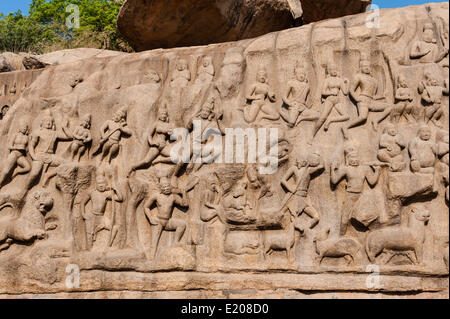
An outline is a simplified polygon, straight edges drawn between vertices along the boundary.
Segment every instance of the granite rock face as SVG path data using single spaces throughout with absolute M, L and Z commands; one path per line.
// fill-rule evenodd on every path
M 301 16 L 306 23 L 363 12 L 370 3 L 370 0 L 351 0 L 347 1 L 325 0 L 231 0 L 127 0 L 120 11 L 117 24 L 120 31 L 134 48 L 139 51 L 160 48 L 165 48 L 200 45 L 233 41 L 260 36 L 264 34 L 289 28 L 301 22 Z
M 49 64 L 45 69 L 0 72 L 0 296 L 99 298 L 312 298 L 384 297 L 389 298 L 448 298 L 449 126 L 448 2 L 381 11 L 375 20 L 372 12 L 315 23 L 242 41 L 196 47 L 128 53 L 68 51 L 37 58 Z

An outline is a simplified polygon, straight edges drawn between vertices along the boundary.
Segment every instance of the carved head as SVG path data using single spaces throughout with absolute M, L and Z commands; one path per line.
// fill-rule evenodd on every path
M 150 70 L 145 73 L 145 78 L 150 80 L 155 83 L 159 83 L 161 80 L 160 76 L 159 75 L 156 71 L 152 70 Z
M 372 70 L 370 61 L 366 60 L 361 60 L 360 64 L 361 72 L 365 74 L 371 74 L 371 70 Z
M 387 123 L 389 124 L 386 124 L 384 131 L 384 133 L 386 133 L 393 137 L 397 135 L 398 133 L 397 129 L 395 125 L 391 123 Z
M 215 100 L 214 102 L 214 97 L 210 96 L 202 106 L 200 113 L 201 118 L 206 120 L 207 119 L 211 119 L 212 114 L 213 115 L 214 110 L 214 106 Z
M 161 105 L 161 106 L 158 110 L 158 120 L 159 120 L 163 122 L 167 122 L 169 118 L 168 116 L 168 112 L 166 106 L 166 104 L 165 103 Z
M 408 84 L 406 78 L 403 74 L 400 74 L 397 79 L 398 81 L 397 88 L 408 88 Z
M 188 68 L 188 64 L 186 60 L 184 59 L 179 59 L 176 66 L 177 70 L 181 72 L 182 71 L 186 70 Z
M 421 140 L 426 141 L 430 140 L 431 136 L 431 129 L 429 127 L 424 125 L 425 126 L 420 127 L 418 131 L 418 135 Z
M 105 176 L 102 174 L 98 174 L 96 178 L 96 187 L 97 191 L 98 191 L 102 193 L 106 191 L 107 191 L 107 182 Z
M 302 168 L 308 166 L 308 160 L 306 158 L 302 157 L 298 157 L 296 160 L 296 165 L 298 168 Z
M 4 107 L 3 105 L 0 111 L 0 119 L 5 117 L 9 109 L 9 106 L 8 105 L 4 105 Z
M 44 115 L 41 120 L 41 124 L 40 127 L 49 130 L 53 130 L 57 129 L 55 127 L 54 119 L 50 111 L 46 111 Z
M 297 66 L 294 71 L 295 73 L 296 79 L 300 82 L 308 82 L 306 70 L 302 67 L 301 66 Z
M 127 113 L 126 109 L 124 108 L 122 108 L 115 112 L 113 116 L 113 121 L 117 122 L 118 123 L 122 121 L 126 121 Z
M 316 167 L 320 165 L 320 161 L 321 159 L 320 154 L 316 153 L 318 152 L 315 152 L 308 154 L 307 161 L 309 166 L 312 167 Z
M 424 41 L 428 43 L 435 43 L 437 42 L 435 37 L 434 35 L 433 26 L 431 23 L 427 23 L 424 25 L 422 38 L 423 40 Z
M 212 60 L 211 57 L 207 56 L 204 56 L 202 59 L 202 66 L 206 68 L 207 67 L 212 64 Z
M 415 205 L 411 207 L 410 212 L 416 220 L 423 222 L 424 222 L 426 225 L 431 217 L 431 214 L 427 208 L 422 205 Z
M 331 64 L 328 64 L 327 68 L 327 72 L 329 76 L 333 77 L 337 77 L 338 75 L 338 71 L 337 66 L 333 63 L 329 63 Z
M 172 187 L 169 180 L 166 178 L 162 178 L 160 181 L 159 185 L 160 187 L 161 193 L 165 195 L 169 195 L 172 194 Z
M 84 115 L 80 122 L 81 126 L 87 129 L 89 129 L 91 126 L 91 115 L 89 114 L 85 114 L 87 115 Z
M 244 180 L 242 180 L 237 183 L 233 193 L 233 197 L 236 198 L 240 197 L 244 195 L 245 195 L 246 190 L 248 185 L 246 181 Z
M 267 72 L 265 68 L 260 68 L 257 73 L 257 74 L 256 78 L 258 82 L 262 83 L 266 83 L 267 81 Z
M 22 133 L 24 135 L 28 135 L 29 133 L 29 126 L 27 122 L 23 121 L 22 120 L 19 124 L 18 132 Z
M 35 202 L 35 207 L 41 214 L 45 216 L 53 207 L 54 202 L 49 193 L 42 191 L 37 191 L 33 194 L 33 198 Z

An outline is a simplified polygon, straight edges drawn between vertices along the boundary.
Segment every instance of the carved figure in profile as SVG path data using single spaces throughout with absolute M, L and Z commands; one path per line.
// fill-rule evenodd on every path
M 91 125 L 91 114 L 86 114 L 81 120 L 78 126 L 75 127 L 72 132 L 72 136 L 73 140 L 70 145 L 66 152 L 70 154 L 70 158 L 74 161 L 77 156 L 77 161 L 80 162 L 81 158 L 88 148 L 90 143 L 92 142 L 92 136 L 90 131 Z
M 208 56 L 204 56 L 201 60 L 200 66 L 198 67 L 197 76 L 196 81 L 195 79 L 195 84 L 199 85 L 203 85 L 211 83 L 213 81 L 215 73 L 214 67 L 212 62 L 212 58 Z
M 45 239 L 47 235 L 45 230 L 50 230 L 45 223 L 45 218 L 47 214 L 53 207 L 54 202 L 50 195 L 47 192 L 37 191 L 30 197 L 31 199 L 30 205 L 26 205 L 22 212 L 17 212 L 15 217 L 9 218 L 2 218 L 0 221 L 0 251 L 8 249 L 13 243 L 30 243 L 36 240 Z M 6 204 L 0 206 L 0 212 L 5 207 L 11 207 L 15 209 L 14 205 Z
M 26 189 L 30 189 L 33 183 L 42 173 L 45 174 L 43 181 L 43 185 L 46 186 L 52 177 L 56 176 L 56 172 L 49 173 L 48 170 L 51 167 L 57 167 L 64 163 L 63 159 L 55 154 L 58 142 L 59 140 L 63 141 L 70 140 L 71 134 L 66 127 L 62 126 L 61 129 L 57 129 L 52 115 L 50 111 L 47 111 L 42 118 L 40 128 L 37 132 L 31 134 L 31 140 L 29 144 L 29 153 L 32 159 L 32 165 L 27 184 L 26 185 Z
M 310 85 L 308 79 L 306 70 L 303 66 L 297 65 L 294 71 L 295 75 L 295 79 L 289 81 L 283 97 L 283 101 L 287 108 L 281 108 L 280 113 L 281 117 L 287 122 L 290 127 L 294 127 L 303 121 L 310 121 L 318 119 L 318 114 L 308 108 L 306 104 L 310 91 Z
M 162 103 L 158 110 L 157 121 L 151 125 L 149 131 L 148 130 L 147 142 L 150 148 L 145 158 L 141 161 L 131 166 L 128 173 L 128 177 L 133 172 L 139 169 L 142 169 L 151 166 L 157 157 L 161 155 L 164 158 L 170 163 L 173 162 L 169 159 L 171 158 L 170 149 L 171 149 L 169 144 L 171 135 L 175 126 L 170 122 L 167 109 L 166 104 Z
M 444 113 L 442 107 L 442 99 L 444 94 L 448 95 L 449 91 L 448 82 L 444 80 L 444 87 L 440 85 L 438 80 L 435 75 L 431 72 L 425 72 L 425 81 L 422 81 L 419 85 L 418 90 L 421 95 L 424 108 L 425 122 L 427 123 L 431 121 L 433 123 L 439 127 L 443 126 L 439 123 L 439 119 L 440 119 Z
M 320 266 L 324 258 L 339 258 L 343 257 L 346 261 L 348 266 L 349 265 L 356 262 L 360 251 L 362 247 L 360 243 L 356 240 L 352 238 L 347 237 L 329 238 L 330 228 L 328 227 L 323 233 L 319 234 L 314 237 L 313 242 L 317 255 L 316 259 L 319 266 Z
M 112 209 L 115 210 L 115 203 L 123 202 L 124 197 L 112 181 L 110 186 L 107 185 L 107 180 L 104 172 L 97 172 L 95 189 L 83 197 L 80 204 L 82 215 L 85 221 L 88 247 L 92 248 L 95 241 L 97 233 L 104 229 L 107 230 L 112 231 L 112 221 L 108 221 L 105 216 L 106 207 L 108 201 L 112 201 Z M 86 206 L 90 200 L 92 206 L 91 210 L 86 212 Z
M 296 166 L 291 166 L 281 180 L 281 185 L 289 192 L 283 202 L 287 209 L 293 217 L 297 217 L 304 213 L 312 219 L 309 228 L 312 229 L 320 222 L 320 215 L 311 203 L 308 197 L 308 192 L 311 180 L 313 177 L 324 169 L 324 164 L 322 159 L 318 153 L 311 153 L 306 160 L 297 159 Z M 293 179 L 294 185 L 290 182 L 291 177 Z
M 184 220 L 172 217 L 175 206 L 188 207 L 188 202 L 186 192 L 177 189 L 173 189 L 172 186 L 167 178 L 161 178 L 159 185 L 159 192 L 150 195 L 150 196 L 144 205 L 144 211 L 150 224 L 156 226 L 157 226 L 156 234 L 154 238 L 151 256 L 153 259 L 156 255 L 160 238 L 163 230 L 170 231 L 175 231 L 176 237 L 176 241 L 180 243 L 186 228 L 186 223 Z M 157 213 L 153 215 L 151 209 L 154 203 L 157 207 Z
M 426 23 L 423 27 L 422 39 L 414 42 L 411 48 L 409 55 L 411 59 L 420 61 L 418 63 L 437 63 L 441 61 L 448 53 L 448 48 L 440 51 L 434 32 L 434 28 L 432 23 Z
M 392 105 L 379 101 L 378 95 L 380 89 L 376 78 L 372 74 L 372 68 L 370 60 L 365 56 L 361 56 L 360 65 L 360 73 L 357 74 L 350 89 L 350 94 L 357 103 L 358 116 L 347 124 L 342 130 L 345 139 L 348 139 L 348 130 L 364 124 L 366 123 L 370 112 L 382 112 L 393 107 Z M 376 131 L 378 122 L 373 122 L 373 125 Z
M 344 200 L 344 204 L 341 210 L 340 235 L 343 236 L 346 234 L 347 227 L 353 211 L 363 192 L 365 181 L 372 187 L 376 185 L 379 179 L 380 173 L 380 168 L 373 165 L 366 165 L 361 162 L 358 149 L 352 144 L 346 146 L 344 153 L 346 162 L 344 166 L 339 166 L 334 160 L 331 164 L 331 183 L 336 186 L 340 181 L 344 179 L 347 181 L 346 188 L 346 194 Z
M 429 174 L 433 174 L 435 169 L 435 165 L 437 157 L 437 146 L 431 139 L 431 129 L 425 125 L 419 128 L 417 135 L 409 144 L 408 150 L 410 155 L 411 163 L 411 170 L 415 173 Z
M 97 148 L 92 155 L 94 155 L 101 153 L 100 163 L 106 160 L 110 165 L 112 160 L 116 156 L 117 156 L 120 150 L 120 144 L 121 140 L 124 135 L 131 136 L 133 133 L 130 128 L 127 127 L 127 110 L 124 108 L 119 110 L 114 114 L 112 119 L 105 122 L 100 129 L 101 139 Z
M 260 68 L 257 73 L 256 79 L 256 83 L 251 86 L 245 99 L 251 104 L 245 106 L 244 111 L 244 118 L 246 122 L 251 123 L 258 122 L 263 119 L 272 120 L 278 120 L 280 116 L 279 112 L 275 108 L 275 106 L 271 103 L 276 101 L 276 97 L 274 92 L 271 89 L 268 83 L 267 72 L 265 68 Z
M 188 67 L 188 62 L 184 59 L 180 59 L 176 62 L 176 66 L 171 78 L 170 85 L 173 88 L 180 88 L 187 87 L 189 83 L 191 80 L 191 75 L 190 71 Z
M 322 95 L 322 108 L 320 116 L 314 127 L 313 137 L 314 138 L 324 124 L 324 131 L 328 131 L 330 124 L 337 122 L 344 122 L 350 119 L 345 110 L 345 98 L 349 93 L 349 81 L 346 79 L 339 76 L 338 70 L 336 64 L 330 63 L 327 67 L 327 76 L 324 83 L 321 95 Z M 330 114 L 334 108 L 339 115 L 331 118 L 330 119 Z
M 397 129 L 394 124 L 388 123 L 385 127 L 383 132 L 380 138 L 379 145 L 379 150 L 377 154 L 377 157 L 381 162 L 388 163 L 391 171 L 396 172 L 404 170 L 406 168 L 406 164 L 403 160 L 402 150 L 406 148 L 407 144 L 406 143 L 399 134 Z
M 6 160 L 3 168 L 0 174 L 0 189 L 8 176 L 11 176 L 11 179 L 14 179 L 17 175 L 22 174 L 28 173 L 31 169 L 31 165 L 27 158 L 26 159 L 29 134 L 29 128 L 27 123 L 21 122 L 18 129 L 16 133 L 10 141 L 9 146 L 9 154 Z
M 221 185 L 218 177 L 215 172 L 207 176 L 206 183 L 206 189 L 203 196 L 203 206 L 200 212 L 200 219 L 204 222 L 210 221 L 219 215 L 220 205 L 221 200 L 223 197 L 224 192 Z

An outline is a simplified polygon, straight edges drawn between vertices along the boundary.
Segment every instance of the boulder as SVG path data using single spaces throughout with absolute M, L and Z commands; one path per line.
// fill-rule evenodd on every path
M 119 14 L 117 24 L 121 33 L 137 51 L 141 51 L 150 49 L 200 45 L 238 40 L 260 36 L 264 34 L 289 28 L 302 23 L 308 23 L 329 18 L 333 18 L 363 12 L 371 0 L 351 0 L 347 1 L 325 0 L 225 0 L 153 0 L 149 1 L 135 0 L 126 0 Z

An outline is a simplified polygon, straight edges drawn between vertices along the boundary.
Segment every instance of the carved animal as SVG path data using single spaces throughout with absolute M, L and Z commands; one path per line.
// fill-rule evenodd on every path
M 282 250 L 286 251 L 286 256 L 291 263 L 293 256 L 292 251 L 295 241 L 295 231 L 298 230 L 302 236 L 304 231 L 297 218 L 289 224 L 286 229 L 280 230 L 268 230 L 264 231 L 263 238 L 264 245 L 263 246 L 263 253 L 265 258 L 275 250 Z
M 415 264 L 422 263 L 423 253 L 423 245 L 425 237 L 425 228 L 430 218 L 430 212 L 422 207 L 412 207 L 408 214 L 408 225 L 392 226 L 376 230 L 372 232 L 367 236 L 366 243 L 366 252 L 369 259 L 372 263 L 375 262 L 376 257 L 383 252 L 387 253 L 388 257 L 385 262 L 386 265 L 396 253 L 406 253 L 409 259 Z M 414 251 L 414 255 L 410 253 Z
M 329 238 L 330 229 L 328 228 L 323 234 L 315 237 L 313 241 L 316 250 L 318 262 L 319 266 L 325 257 L 337 258 L 344 257 L 348 265 L 355 262 L 359 251 L 361 250 L 361 246 L 359 242 L 352 238 L 343 237 L 339 238 Z
M 32 201 L 29 206 L 27 204 L 23 211 L 16 217 L 0 217 L 0 251 L 8 249 L 14 242 L 30 242 L 39 239 L 43 239 L 46 237 L 45 228 L 45 215 L 53 208 L 53 200 L 48 193 L 38 191 L 32 195 Z M 4 208 L 8 206 L 14 209 L 13 205 L 4 204 L 0 209 Z

